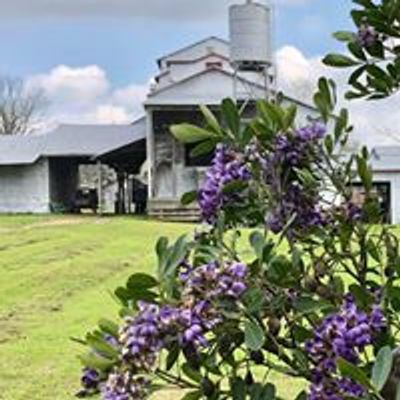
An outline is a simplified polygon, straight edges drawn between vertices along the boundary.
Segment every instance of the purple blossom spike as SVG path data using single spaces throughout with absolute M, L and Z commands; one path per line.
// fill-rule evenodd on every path
M 342 306 L 338 313 L 328 316 L 316 330 L 313 339 L 306 343 L 306 350 L 315 366 L 312 372 L 312 383 L 308 398 L 312 400 L 341 399 L 348 397 L 362 397 L 365 393 L 365 388 L 349 379 L 338 377 L 336 361 L 340 357 L 355 365 L 359 364 L 359 355 L 368 345 L 372 344 L 376 335 L 380 333 L 385 325 L 384 317 L 382 311 L 378 305 L 374 305 L 370 313 L 359 310 L 354 302 L 353 296 L 346 296 Z
M 212 164 L 206 174 L 205 179 L 199 191 L 199 203 L 204 221 L 211 224 L 215 223 L 218 211 L 225 205 L 233 201 L 236 196 L 229 194 L 224 194 L 223 190 L 226 185 L 234 181 L 247 181 L 250 177 L 249 171 L 245 165 L 233 151 L 227 149 L 226 146 L 220 144 L 217 146 Z
M 266 226 L 274 233 L 279 234 L 290 221 L 291 223 L 290 232 L 304 232 L 313 227 L 324 225 L 326 221 L 320 206 L 320 194 L 317 187 L 304 189 L 297 171 L 304 169 L 310 171 L 320 158 L 319 150 L 320 142 L 326 134 L 326 127 L 318 122 L 314 122 L 289 134 L 279 134 L 276 138 L 270 153 L 266 155 L 265 179 L 269 186 L 272 198 L 271 208 L 266 216 Z

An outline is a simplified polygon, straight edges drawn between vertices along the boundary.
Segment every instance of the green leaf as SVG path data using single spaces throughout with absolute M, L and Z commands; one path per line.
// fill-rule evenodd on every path
M 215 149 L 217 142 L 216 140 L 206 140 L 198 144 L 191 150 L 190 155 L 191 158 L 195 158 L 204 155 L 213 153 Z
M 267 124 L 274 129 L 284 129 L 285 125 L 285 113 L 279 106 L 264 100 L 260 100 L 256 103 L 258 112 L 262 117 Z
M 222 101 L 221 110 L 223 118 L 225 122 L 235 138 L 238 138 L 240 130 L 240 115 L 237 107 L 233 100 L 229 98 L 227 98 Z
M 169 351 L 166 361 L 166 370 L 169 371 L 175 364 L 179 357 L 180 353 L 180 348 L 178 344 L 174 344 L 172 348 Z
M 276 397 L 276 389 L 274 385 L 270 383 L 267 383 L 264 388 L 263 391 L 262 396 L 260 400 L 274 400 Z
M 247 183 L 241 180 L 235 180 L 228 183 L 224 186 L 222 191 L 223 191 L 224 194 L 228 194 L 243 191 L 248 185 Z
M 238 377 L 231 380 L 231 387 L 232 399 L 235 400 L 245 400 L 246 396 L 246 385 L 242 378 Z
M 346 42 L 353 41 L 355 36 L 353 32 L 349 31 L 338 31 L 333 34 L 333 36 L 334 38 L 340 41 Z
M 254 250 L 257 257 L 260 261 L 263 257 L 263 252 L 265 243 L 265 239 L 264 235 L 260 232 L 259 231 L 255 231 L 250 234 L 249 240 L 251 245 Z
M 253 320 L 249 320 L 245 322 L 245 343 L 248 348 L 253 351 L 257 351 L 261 349 L 264 344 L 265 340 L 265 336 L 264 331 L 257 321 Z
M 376 6 L 372 3 L 372 1 L 370 0 L 354 0 L 352 1 L 356 4 L 358 4 L 365 7 L 366 8 L 372 8 Z
M 114 337 L 118 337 L 119 333 L 119 328 L 118 324 L 106 319 L 103 319 L 99 320 L 98 324 L 101 330 L 106 333 L 109 334 Z
M 364 65 L 355 70 L 350 76 L 348 82 L 352 85 L 356 83 L 361 76 L 366 70 L 366 66 Z
M 348 125 L 349 117 L 348 110 L 346 109 L 341 109 L 339 115 L 339 116 L 336 120 L 335 127 L 334 131 L 335 141 L 339 141 Z
M 365 158 L 358 156 L 357 159 L 357 168 L 358 174 L 363 184 L 367 191 L 370 191 L 372 188 L 373 179 L 371 170 L 370 169 Z
M 381 261 L 381 254 L 378 245 L 372 239 L 368 239 L 367 243 L 366 244 L 366 249 L 371 256 L 376 262 L 380 263 Z
M 187 206 L 185 205 L 189 205 L 197 201 L 198 193 L 197 191 L 192 191 L 184 194 L 181 198 L 181 204 Z
M 285 131 L 292 127 L 296 119 L 297 113 L 297 108 L 295 105 L 291 105 L 286 111 L 285 116 L 285 120 L 284 129 Z
M 256 287 L 252 287 L 245 292 L 242 297 L 243 304 L 244 304 L 247 310 L 250 314 L 254 314 L 259 313 L 262 309 L 265 300 L 263 291 L 260 289 Z
M 324 104 L 328 111 L 329 112 L 331 112 L 333 108 L 333 101 L 330 89 L 327 78 L 321 77 L 318 82 L 319 92 L 321 93 Z
M 202 390 L 197 390 L 186 393 L 181 400 L 197 400 L 201 399 L 203 395 L 201 391 Z
M 372 388 L 371 382 L 369 380 L 366 374 L 358 367 L 342 358 L 337 359 L 337 363 L 340 373 L 345 377 L 347 377 L 352 379 L 358 383 L 366 387 L 367 388 Z
M 388 295 L 390 302 L 391 305 L 396 312 L 400 312 L 400 287 L 394 286 L 392 286 L 388 288 Z
M 326 135 L 325 140 L 324 138 L 324 143 L 326 150 L 329 155 L 332 155 L 334 148 L 334 143 L 333 139 L 331 135 Z
M 347 56 L 339 54 L 329 54 L 323 59 L 323 63 L 326 65 L 334 67 L 343 68 L 359 65 L 359 62 Z
M 371 381 L 377 391 L 380 392 L 383 388 L 387 381 L 391 372 L 392 367 L 393 363 L 393 352 L 389 346 L 384 346 L 378 353 L 372 371 L 372 376 Z
M 202 379 L 202 376 L 200 372 L 195 370 L 188 365 L 188 363 L 186 363 L 182 365 L 182 372 L 190 379 L 195 382 L 200 383 Z
M 360 92 L 348 91 L 347 93 L 346 91 L 345 98 L 348 100 L 352 100 L 361 98 L 366 96 L 369 93 Z
M 186 235 L 181 235 L 172 247 L 167 261 L 167 265 L 165 271 L 165 277 L 168 276 L 175 275 L 176 269 L 186 256 L 187 252 L 187 247 L 188 245 L 186 241 Z
M 159 269 L 163 269 L 167 255 L 168 244 L 169 242 L 168 238 L 164 237 L 160 237 L 157 242 L 156 245 L 156 251 L 158 259 L 159 267 Z
M 308 396 L 307 398 L 307 393 L 304 391 L 302 391 L 296 398 L 295 400 L 307 400 Z
M 357 58 L 363 61 L 366 61 L 367 58 L 362 47 L 356 42 L 352 42 L 348 44 L 348 48 L 352 55 L 353 55 Z
M 374 302 L 374 298 L 373 296 L 368 290 L 361 286 L 356 284 L 351 284 L 348 289 L 355 299 L 358 304 L 365 308 L 370 306 Z
M 105 372 L 109 371 L 115 364 L 115 361 L 95 354 L 92 352 L 78 357 L 83 365 L 86 367 L 94 369 L 98 371 Z
M 211 130 L 218 135 L 222 135 L 222 130 L 220 126 L 218 121 L 215 116 L 212 112 L 208 107 L 204 105 L 200 105 L 200 109 L 202 113 L 205 118 L 208 125 Z
M 321 300 L 315 300 L 312 298 L 307 296 L 303 296 L 297 298 L 294 303 L 294 307 L 300 312 L 304 314 L 307 314 L 325 310 L 329 309 L 331 306 L 329 303 Z
M 219 137 L 216 133 L 210 131 L 188 123 L 185 123 L 177 125 L 172 125 L 170 128 L 171 133 L 175 136 L 175 138 L 181 142 L 186 143 L 196 143 L 208 139 L 214 138 L 214 139 Z
M 116 360 L 118 358 L 119 354 L 118 350 L 113 346 L 106 341 L 105 339 L 88 334 L 86 338 L 87 343 L 97 354 L 105 357 L 108 359 L 112 359 Z
M 135 290 L 137 289 L 142 291 L 145 290 L 153 288 L 158 286 L 158 282 L 153 276 L 143 273 L 135 273 L 128 278 L 127 284 L 127 288 L 131 290 Z
M 329 110 L 329 106 L 321 92 L 316 92 L 313 98 L 314 103 L 316 107 L 320 113 L 324 121 L 327 122 L 328 120 L 330 111 Z

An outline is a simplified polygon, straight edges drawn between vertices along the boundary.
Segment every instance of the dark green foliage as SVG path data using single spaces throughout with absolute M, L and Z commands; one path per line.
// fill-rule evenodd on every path
M 328 379 L 348 378 L 365 388 L 365 400 L 382 399 L 380 393 L 387 381 L 393 364 L 393 352 L 400 328 L 400 266 L 399 243 L 389 227 L 382 225 L 382 214 L 374 188 L 368 149 L 362 148 L 357 154 L 342 156 L 352 129 L 347 109 L 337 110 L 336 84 L 332 80 L 320 78 L 313 99 L 318 115 L 303 131 L 296 123 L 297 107 L 284 107 L 279 96 L 272 101 L 258 100 L 255 118 L 243 120 L 239 107 L 230 99 L 223 100 L 218 115 L 205 106 L 200 106 L 205 122 L 202 128 L 188 124 L 171 126 L 171 131 L 181 142 L 197 144 L 192 155 L 204 154 L 222 142 L 245 166 L 250 176 L 248 180 L 230 180 L 221 190 L 221 195 L 229 199 L 218 211 L 216 220 L 192 239 L 182 236 L 173 243 L 163 236 L 156 244 L 157 264 L 156 278 L 145 274 L 134 274 L 114 293 L 122 306 L 121 316 L 137 316 L 137 301 L 142 300 L 161 306 L 189 308 L 199 299 L 206 300 L 207 312 L 216 317 L 200 343 L 186 339 L 194 333 L 174 320 L 171 330 L 163 333 L 162 356 L 146 374 L 169 385 L 190 390 L 184 395 L 183 400 L 215 399 L 256 400 L 284 399 L 269 380 L 270 371 L 312 382 L 315 362 L 305 345 L 329 317 L 342 309 L 345 296 L 362 316 L 372 315 L 373 310 L 383 313 L 386 326 L 377 329 L 364 352 L 357 352 L 357 362 L 335 357 L 337 372 Z M 400 87 L 400 46 L 389 45 L 388 38 L 400 38 L 400 0 L 354 0 L 356 8 L 351 15 L 357 31 L 372 28 L 374 42 L 360 41 L 360 36 L 350 32 L 336 32 L 335 37 L 346 45 L 347 54 L 329 54 L 324 61 L 330 66 L 353 69 L 348 79 L 352 88 L 346 97 L 377 99 L 390 96 Z M 118 336 L 118 325 L 103 319 L 95 332 L 88 334 L 82 343 L 89 347 L 89 352 L 81 358 L 84 365 L 101 372 L 106 377 L 112 370 L 137 372 L 135 366 L 120 357 L 120 349 L 109 344 L 104 335 Z M 240 294 L 220 290 L 227 282 L 207 280 L 193 281 L 190 293 L 179 273 L 192 274 L 182 267 L 196 270 L 207 264 L 211 269 L 237 267 L 237 263 L 246 264 L 245 279 L 235 277 Z M 272 229 L 268 222 L 272 212 L 296 201 L 285 197 L 294 186 L 296 197 L 306 196 L 304 201 L 287 215 L 279 229 Z M 298 217 L 314 195 L 323 206 L 317 210 L 322 220 L 304 229 L 305 222 Z M 364 202 L 354 205 L 351 186 L 357 181 L 364 189 Z M 326 134 L 313 139 L 308 138 L 321 124 L 329 128 Z M 188 205 L 197 199 L 197 193 L 192 192 L 183 196 L 182 203 Z M 242 251 L 244 231 L 249 234 L 246 251 Z M 295 400 L 306 400 L 307 392 L 301 391 Z M 279 154 L 279 145 L 290 150 L 288 154 Z M 324 192 L 334 193 L 334 198 L 322 196 Z M 294 144 L 305 149 L 300 154 Z

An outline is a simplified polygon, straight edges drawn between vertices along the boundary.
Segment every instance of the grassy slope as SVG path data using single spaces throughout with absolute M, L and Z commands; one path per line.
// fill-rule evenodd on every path
M 154 271 L 153 245 L 159 235 L 175 236 L 193 229 L 189 225 L 163 224 L 126 218 L 103 219 L 75 217 L 0 217 L 0 400 L 71 400 L 79 378 L 79 364 L 76 357 L 81 348 L 68 339 L 72 336 L 80 336 L 94 325 L 100 317 L 113 315 L 117 308 L 108 293 L 134 271 Z M 283 398 L 291 399 L 298 388 L 295 382 L 285 382 L 277 378 Z M 162 395 L 163 400 L 174 397 Z

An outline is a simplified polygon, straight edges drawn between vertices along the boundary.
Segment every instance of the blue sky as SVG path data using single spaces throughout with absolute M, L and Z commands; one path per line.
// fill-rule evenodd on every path
M 0 33 L 1 41 L 0 74 L 4 74 L 25 77 L 45 73 L 60 64 L 76 67 L 88 65 L 99 65 L 105 72 L 113 85 L 122 86 L 133 82 L 140 83 L 146 82 L 156 70 L 155 59 L 159 56 L 182 46 L 209 35 L 227 36 L 227 17 L 221 7 L 216 15 L 198 17 L 189 15 L 190 9 L 179 19 L 179 4 L 174 11 L 174 0 L 162 0 L 173 12 L 164 17 L 155 11 L 153 16 L 151 10 L 144 16 L 136 16 L 131 12 L 125 16 L 121 13 L 108 17 L 101 12 L 94 13 L 85 9 L 80 15 L 79 6 L 72 12 L 54 10 L 51 14 L 42 13 L 34 8 L 35 1 L 39 4 L 41 0 L 29 0 L 30 6 L 12 10 L 2 19 L 0 14 Z M 308 57 L 324 54 L 338 46 L 331 37 L 331 31 L 349 26 L 348 15 L 351 4 L 351 0 L 276 0 L 276 46 L 293 45 Z M 185 0 L 195 8 L 197 4 L 206 2 L 195 0 Z M 147 0 L 131 0 L 131 2 L 145 4 Z M 176 10 L 176 19 L 172 14 Z

